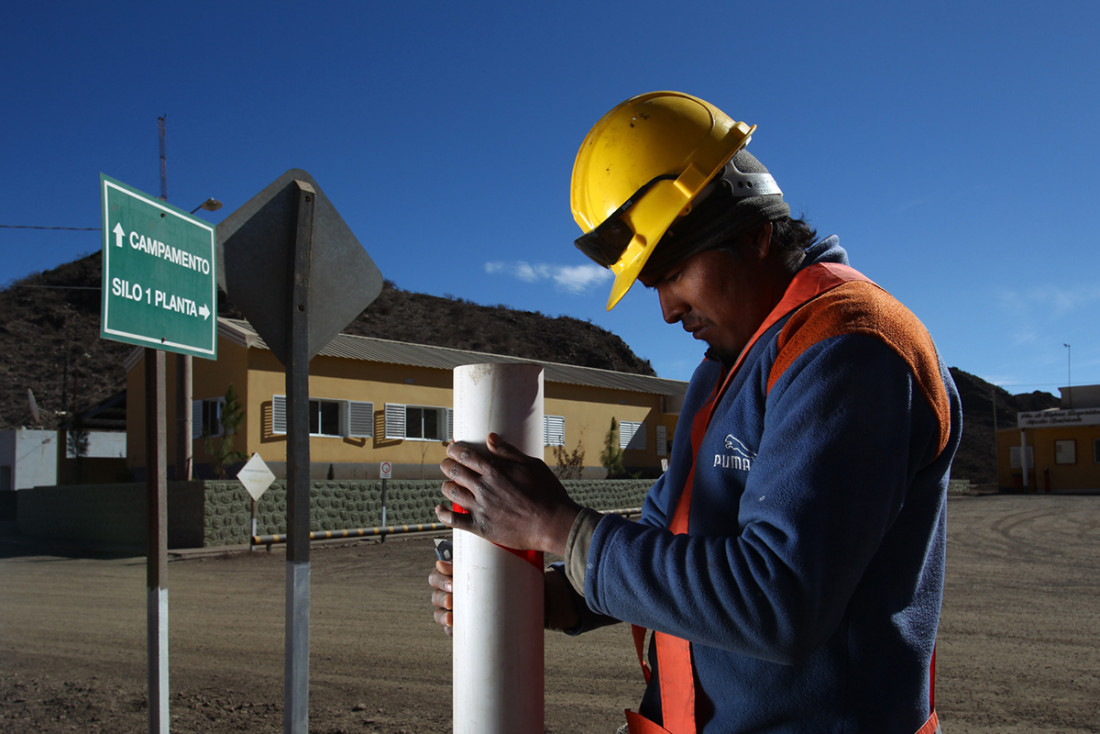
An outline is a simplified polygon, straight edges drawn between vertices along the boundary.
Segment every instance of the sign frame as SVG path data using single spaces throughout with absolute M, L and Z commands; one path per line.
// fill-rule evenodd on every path
M 163 201 L 101 173 L 100 180 L 103 242 L 101 324 L 101 338 L 208 359 L 217 359 L 217 327 L 218 265 L 216 227 Z

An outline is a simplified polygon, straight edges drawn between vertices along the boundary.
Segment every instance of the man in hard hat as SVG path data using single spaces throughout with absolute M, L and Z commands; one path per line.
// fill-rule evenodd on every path
M 449 447 L 442 495 L 470 511 L 468 515 L 437 506 L 440 521 L 510 547 L 559 553 L 566 561 L 546 575 L 549 626 L 580 632 L 613 619 L 633 623 L 639 652 L 653 670 L 637 713 L 627 712 L 630 732 L 859 732 L 923 734 L 939 729 L 931 703 L 935 638 L 942 595 L 947 482 L 962 428 L 957 392 L 926 330 L 910 311 L 849 265 L 836 237 L 819 238 L 805 222 L 792 217 L 773 176 L 744 148 L 755 128 L 690 95 L 662 91 L 629 99 L 602 117 L 583 142 L 573 171 L 571 204 L 583 232 L 576 246 L 615 275 L 608 309 L 638 280 L 657 292 L 665 322 L 678 323 L 709 347 L 688 388 L 668 468 L 647 494 L 639 523 L 577 506 L 545 466 L 491 434 L 486 455 L 461 442 Z M 441 564 L 431 578 L 437 621 L 450 625 L 449 565 Z M 646 629 L 655 630 L 647 656 L 641 652 Z

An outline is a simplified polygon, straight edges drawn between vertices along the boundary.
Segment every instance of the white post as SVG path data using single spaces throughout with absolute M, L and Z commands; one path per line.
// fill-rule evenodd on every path
M 1022 479 L 1022 489 L 1026 492 L 1029 486 L 1028 473 L 1027 450 L 1026 430 L 1021 429 L 1020 433 L 1021 439 L 1021 457 Z
M 462 530 L 454 532 L 453 734 L 540 734 L 544 731 L 543 592 L 542 554 L 508 550 Z M 496 432 L 522 452 L 541 458 L 543 451 L 543 376 L 541 366 L 522 364 L 485 364 L 456 367 L 454 371 L 454 439 L 484 445 L 489 432 Z

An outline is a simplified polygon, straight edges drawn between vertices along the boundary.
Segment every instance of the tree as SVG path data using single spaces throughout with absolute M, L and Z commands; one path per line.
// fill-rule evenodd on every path
M 72 456 L 75 460 L 75 483 L 81 483 L 82 479 L 83 458 L 87 455 L 89 449 L 90 439 L 90 434 L 88 430 L 80 425 L 79 420 L 69 428 L 67 435 L 67 442 L 68 454 Z
M 205 449 L 211 460 L 211 464 L 216 477 L 220 479 L 225 478 L 226 467 L 234 462 L 241 461 L 247 458 L 245 453 L 234 448 L 235 435 L 244 419 L 244 410 L 239 400 L 234 386 L 230 383 L 226 390 L 219 417 L 219 423 L 221 427 L 221 434 L 218 441 L 204 431 L 203 440 Z
M 612 418 L 610 428 L 605 437 L 604 447 L 600 457 L 602 466 L 608 471 L 607 478 L 611 479 L 625 475 L 625 468 L 623 464 L 623 452 L 619 445 L 619 431 L 617 419 Z
M 581 440 L 578 440 L 576 448 L 570 452 L 565 449 L 564 445 L 555 445 L 552 450 L 556 464 L 555 473 L 559 479 L 580 479 L 584 466 L 585 452 Z

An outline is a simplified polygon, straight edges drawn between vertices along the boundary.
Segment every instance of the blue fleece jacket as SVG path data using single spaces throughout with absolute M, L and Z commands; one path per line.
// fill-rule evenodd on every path
M 691 640 L 696 675 L 697 717 L 700 732 L 863 732 L 912 734 L 929 715 L 929 670 L 941 604 L 944 563 L 946 492 L 950 466 L 961 432 L 961 410 L 954 385 L 919 320 L 877 286 L 862 282 L 820 295 L 776 323 L 753 345 L 717 407 L 697 456 L 688 535 L 673 535 L 667 530 L 693 461 L 690 431 L 693 418 L 728 368 L 708 357 L 697 369 L 689 385 L 667 471 L 647 494 L 640 523 L 607 514 L 597 524 L 586 559 L 584 602 L 594 612 Z M 835 237 L 809 248 L 804 267 L 819 262 L 848 263 Z M 638 711 L 660 722 L 659 676 L 654 673 Z

